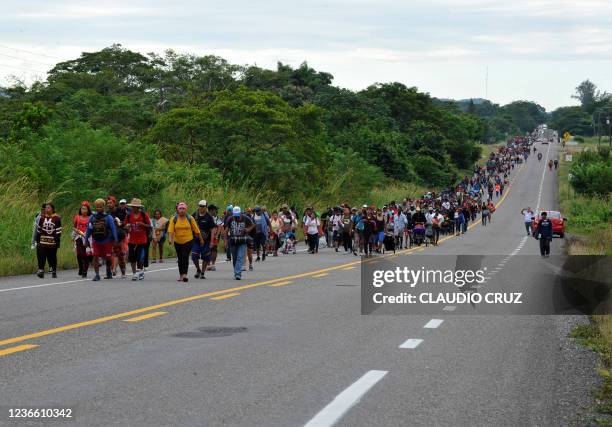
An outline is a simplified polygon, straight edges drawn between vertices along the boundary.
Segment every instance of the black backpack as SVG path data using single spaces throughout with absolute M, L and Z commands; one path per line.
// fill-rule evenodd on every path
M 91 234 L 94 240 L 100 241 L 105 239 L 108 235 L 108 231 L 106 221 L 106 215 L 100 217 L 94 216 L 92 223 L 92 232 Z

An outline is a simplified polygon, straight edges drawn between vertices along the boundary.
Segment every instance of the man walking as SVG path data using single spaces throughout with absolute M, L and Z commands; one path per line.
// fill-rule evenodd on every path
M 540 252 L 542 257 L 549 257 L 550 253 L 550 243 L 553 237 L 552 221 L 547 218 L 547 212 L 542 212 L 540 216 L 540 220 L 536 229 L 533 234 L 533 235 L 536 240 L 540 239 Z
M 228 232 L 228 239 L 230 242 L 231 254 L 234 270 L 234 276 L 236 280 L 241 280 L 242 266 L 243 265 L 247 247 L 247 241 L 249 238 L 249 232 L 253 229 L 254 224 L 250 218 L 242 213 L 240 206 L 234 206 L 232 210 L 232 216 L 226 220 L 225 227 Z
M 534 214 L 530 207 L 521 210 L 521 214 L 523 215 L 525 228 L 526 228 L 527 236 L 529 236 L 534 215 Z

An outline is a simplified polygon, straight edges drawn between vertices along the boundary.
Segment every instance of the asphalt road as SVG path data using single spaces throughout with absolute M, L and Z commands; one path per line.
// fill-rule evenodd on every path
M 360 315 L 360 258 L 324 249 L 316 256 L 300 253 L 267 260 L 245 274 L 240 282 L 233 280 L 229 263 L 223 263 L 204 280 L 177 283 L 175 263 L 155 264 L 142 282 L 116 280 L 95 282 L 80 280 L 75 272 L 65 271 L 55 280 L 24 276 L 0 279 L 0 425 L 24 425 L 37 422 L 9 418 L 10 408 L 71 408 L 73 418 L 53 421 L 71 425 L 289 426 L 306 424 L 359 426 L 382 425 L 582 425 L 590 400 L 589 393 L 595 382 L 595 356 L 566 337 L 573 326 L 587 321 L 584 316 L 522 316 L 470 315 L 460 307 L 425 315 Z M 555 208 L 556 178 L 533 156 L 512 175 L 512 186 L 501 201 L 489 227 L 475 223 L 465 236 L 446 239 L 440 246 L 402 252 L 396 259 L 444 254 L 501 255 L 507 262 L 493 267 L 497 277 L 520 278 L 524 286 L 547 286 L 528 279 L 538 273 L 520 259 L 539 259 L 537 241 L 526 238 L 520 208 Z M 552 254 L 562 254 L 562 239 L 553 240 Z M 556 146 L 539 146 L 552 159 L 556 154 Z

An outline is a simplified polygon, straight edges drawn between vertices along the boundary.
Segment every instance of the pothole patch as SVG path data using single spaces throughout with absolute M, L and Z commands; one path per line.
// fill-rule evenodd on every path
M 246 327 L 202 327 L 195 331 L 190 331 L 171 334 L 172 337 L 187 338 L 204 338 L 225 337 L 233 335 L 239 333 L 245 332 L 249 329 Z

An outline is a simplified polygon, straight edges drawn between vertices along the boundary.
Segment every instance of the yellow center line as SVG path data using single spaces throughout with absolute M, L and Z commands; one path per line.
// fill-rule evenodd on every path
M 167 314 L 167 312 L 159 311 L 160 312 L 155 312 L 127 319 L 122 320 L 128 322 L 136 322 L 155 317 Z
M 211 298 L 211 300 L 222 300 L 234 297 L 240 295 L 240 293 L 236 292 L 232 293 L 231 293 L 215 297 Z
M 349 267 L 342 268 L 342 270 L 346 270 L 345 271 L 354 269 L 357 267 L 353 266 L 349 266 Z
M 268 286 L 274 287 L 278 287 L 293 283 L 292 281 L 286 281 L 282 282 L 270 284 Z
M 0 346 L 12 344 L 76 329 L 88 326 L 91 326 L 148 312 L 176 305 L 233 292 L 262 286 L 286 280 L 301 278 L 311 276 L 320 273 L 333 271 L 361 264 L 361 259 L 355 261 L 318 270 L 254 283 L 232 288 L 195 295 L 175 300 L 168 301 L 154 305 L 140 308 L 125 312 L 102 317 L 82 322 L 71 324 L 11 338 L 0 340 Z M 398 254 L 406 255 L 413 252 L 418 248 L 410 248 L 398 252 Z M 508 190 L 496 205 L 497 208 L 509 193 L 510 185 Z M 439 240 L 442 242 L 455 236 L 448 236 Z M 376 259 L 381 259 L 392 255 L 382 255 Z M 365 263 L 371 260 L 364 260 Z
M 9 348 L 2 350 L 0 350 L 0 357 L 4 356 L 18 352 L 27 350 L 39 347 L 38 345 L 24 344 L 25 345 L 21 345 L 14 347 Z
M 318 278 L 322 277 L 327 276 L 330 274 L 328 273 L 320 273 L 322 274 L 318 274 L 311 276 L 314 278 Z

